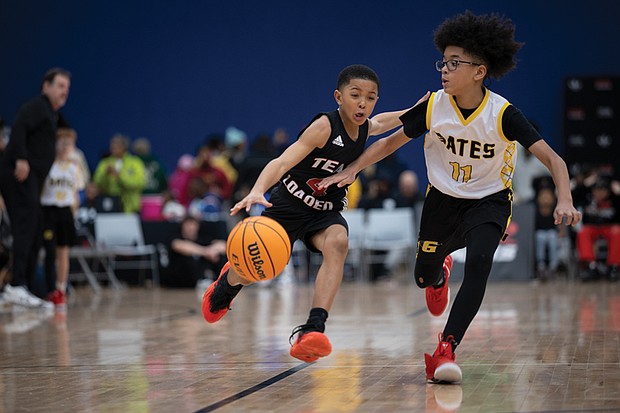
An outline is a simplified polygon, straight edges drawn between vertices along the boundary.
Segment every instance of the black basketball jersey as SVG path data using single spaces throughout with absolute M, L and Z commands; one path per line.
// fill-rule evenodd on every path
M 317 185 L 322 179 L 340 172 L 361 155 L 364 149 L 368 136 L 368 121 L 359 127 L 357 140 L 353 141 L 347 133 L 337 110 L 327 113 L 319 113 L 300 133 L 298 137 L 317 119 L 321 116 L 326 115 L 330 121 L 331 133 L 323 148 L 316 148 L 306 157 L 285 174 L 280 181 L 278 192 L 285 198 L 298 205 L 316 210 L 329 211 L 340 211 L 346 208 L 347 202 L 346 196 L 348 185 L 340 188 L 335 184 L 326 189 L 318 190 Z

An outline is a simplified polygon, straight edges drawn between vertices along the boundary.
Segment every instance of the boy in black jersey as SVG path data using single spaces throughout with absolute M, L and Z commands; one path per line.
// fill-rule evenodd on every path
M 558 200 L 554 213 L 555 224 L 577 225 L 582 216 L 573 206 L 567 169 L 563 160 L 547 144 L 519 110 L 483 85 L 486 78 L 500 78 L 515 66 L 514 56 L 522 45 L 514 40 L 514 26 L 511 21 L 493 14 L 477 16 L 466 12 L 444 22 L 434 33 L 435 45 L 444 56 L 434 65 L 441 74 L 443 88 L 402 116 L 403 128 L 371 145 L 360 158 L 340 173 L 324 180 L 318 187 L 322 190 L 333 184 L 346 185 L 352 182 L 359 171 L 393 152 L 413 138 L 427 132 L 424 147 L 429 184 L 421 218 L 415 275 L 417 286 L 425 288 L 427 306 L 432 315 L 440 316 L 449 304 L 448 280 L 452 263 L 451 252 L 467 246 L 464 280 L 455 300 L 446 325 L 439 337 L 439 344 L 433 355 L 425 354 L 427 381 L 459 383 L 463 375 L 455 360 L 455 350 L 481 305 L 495 250 L 503 237 L 511 216 L 512 190 L 512 177 L 516 161 L 516 143 L 523 145 L 549 169 L 557 188 Z
M 340 212 L 347 206 L 346 192 L 347 186 L 319 190 L 317 184 L 324 178 L 341 171 L 362 153 L 368 136 L 381 134 L 397 127 L 400 123 L 398 119 L 405 111 L 387 112 L 369 119 L 378 98 L 379 81 L 375 71 L 363 65 L 352 65 L 343 69 L 339 75 L 334 97 L 340 108 L 332 112 L 318 114 L 305 129 L 300 132 L 298 139 L 279 156 L 268 163 L 259 176 L 249 194 L 231 208 L 231 216 L 244 209 L 248 212 L 253 204 L 261 204 L 268 208 L 262 214 L 278 221 L 287 230 L 292 245 L 296 239 L 302 240 L 310 250 L 323 253 L 323 260 L 316 277 L 313 302 L 307 323 L 295 328 L 291 337 L 297 336 L 291 347 L 290 354 L 303 361 L 312 362 L 331 353 L 331 345 L 324 331 L 327 318 L 343 276 L 344 263 L 348 250 L 348 225 Z M 234 272 L 228 262 L 222 270 L 219 278 L 206 291 L 203 298 L 202 309 L 205 320 L 213 324 L 226 314 L 232 300 L 243 286 L 251 283 Z M 268 202 L 263 194 L 277 183 Z

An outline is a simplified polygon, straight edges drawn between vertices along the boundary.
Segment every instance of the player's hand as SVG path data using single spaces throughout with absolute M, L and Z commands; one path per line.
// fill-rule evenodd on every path
M 571 203 L 565 203 L 559 202 L 554 211 L 554 223 L 557 225 L 564 223 L 567 225 L 575 226 L 581 221 L 582 215 L 579 211 L 575 209 Z
M 30 167 L 28 161 L 23 159 L 17 159 L 16 162 L 15 167 L 14 174 L 18 182 L 23 182 L 26 180 L 28 176 L 30 171 Z
M 349 170 L 346 169 L 336 174 L 325 178 L 318 183 L 318 189 L 324 189 L 336 183 L 338 187 L 342 187 L 348 184 L 352 184 L 356 178 L 356 174 Z
M 268 208 L 273 205 L 267 201 L 263 194 L 254 193 L 250 192 L 248 195 L 236 204 L 230 209 L 230 215 L 236 215 L 240 210 L 244 209 L 248 214 L 253 204 L 259 204 L 263 205 Z

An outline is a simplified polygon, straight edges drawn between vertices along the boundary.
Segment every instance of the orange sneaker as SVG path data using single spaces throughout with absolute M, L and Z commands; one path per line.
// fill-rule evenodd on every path
M 331 344 L 328 338 L 324 333 L 317 331 L 303 331 L 307 324 L 294 328 L 291 338 L 297 333 L 297 337 L 295 341 L 292 345 L 290 351 L 291 356 L 305 362 L 310 363 L 316 361 L 321 357 L 328 356 L 332 350 Z
M 217 280 L 211 284 L 209 286 L 204 293 L 202 301 L 202 313 L 205 320 L 210 323 L 214 323 L 220 320 L 230 309 L 230 304 L 239 291 L 232 292 L 226 291 L 227 277 L 228 271 L 231 263 L 227 262 L 223 267 Z
M 426 380 L 431 383 L 460 383 L 462 379 L 462 373 L 460 368 L 455 362 L 455 355 L 452 350 L 452 346 L 453 336 L 448 336 L 445 342 L 443 340 L 442 333 L 439 336 L 439 343 L 433 355 L 426 353 L 424 353 L 426 369 Z
M 450 291 L 448 283 L 453 262 L 451 255 L 447 255 L 443 263 L 444 281 L 440 287 L 430 286 L 426 288 L 426 299 L 427 307 L 432 315 L 438 317 L 444 313 L 448 306 L 450 299 Z

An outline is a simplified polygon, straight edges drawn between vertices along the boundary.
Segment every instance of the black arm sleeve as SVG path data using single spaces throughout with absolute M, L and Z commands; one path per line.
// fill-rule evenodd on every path
M 523 147 L 528 148 L 535 143 L 543 138 L 530 122 L 527 119 L 520 110 L 510 104 L 504 112 L 502 120 L 502 126 L 505 136 L 510 140 L 519 142 Z
M 415 138 L 425 133 L 428 129 L 426 123 L 426 116 L 428 104 L 428 99 L 412 108 L 402 115 L 399 118 L 403 124 L 403 129 L 406 136 L 410 138 Z

